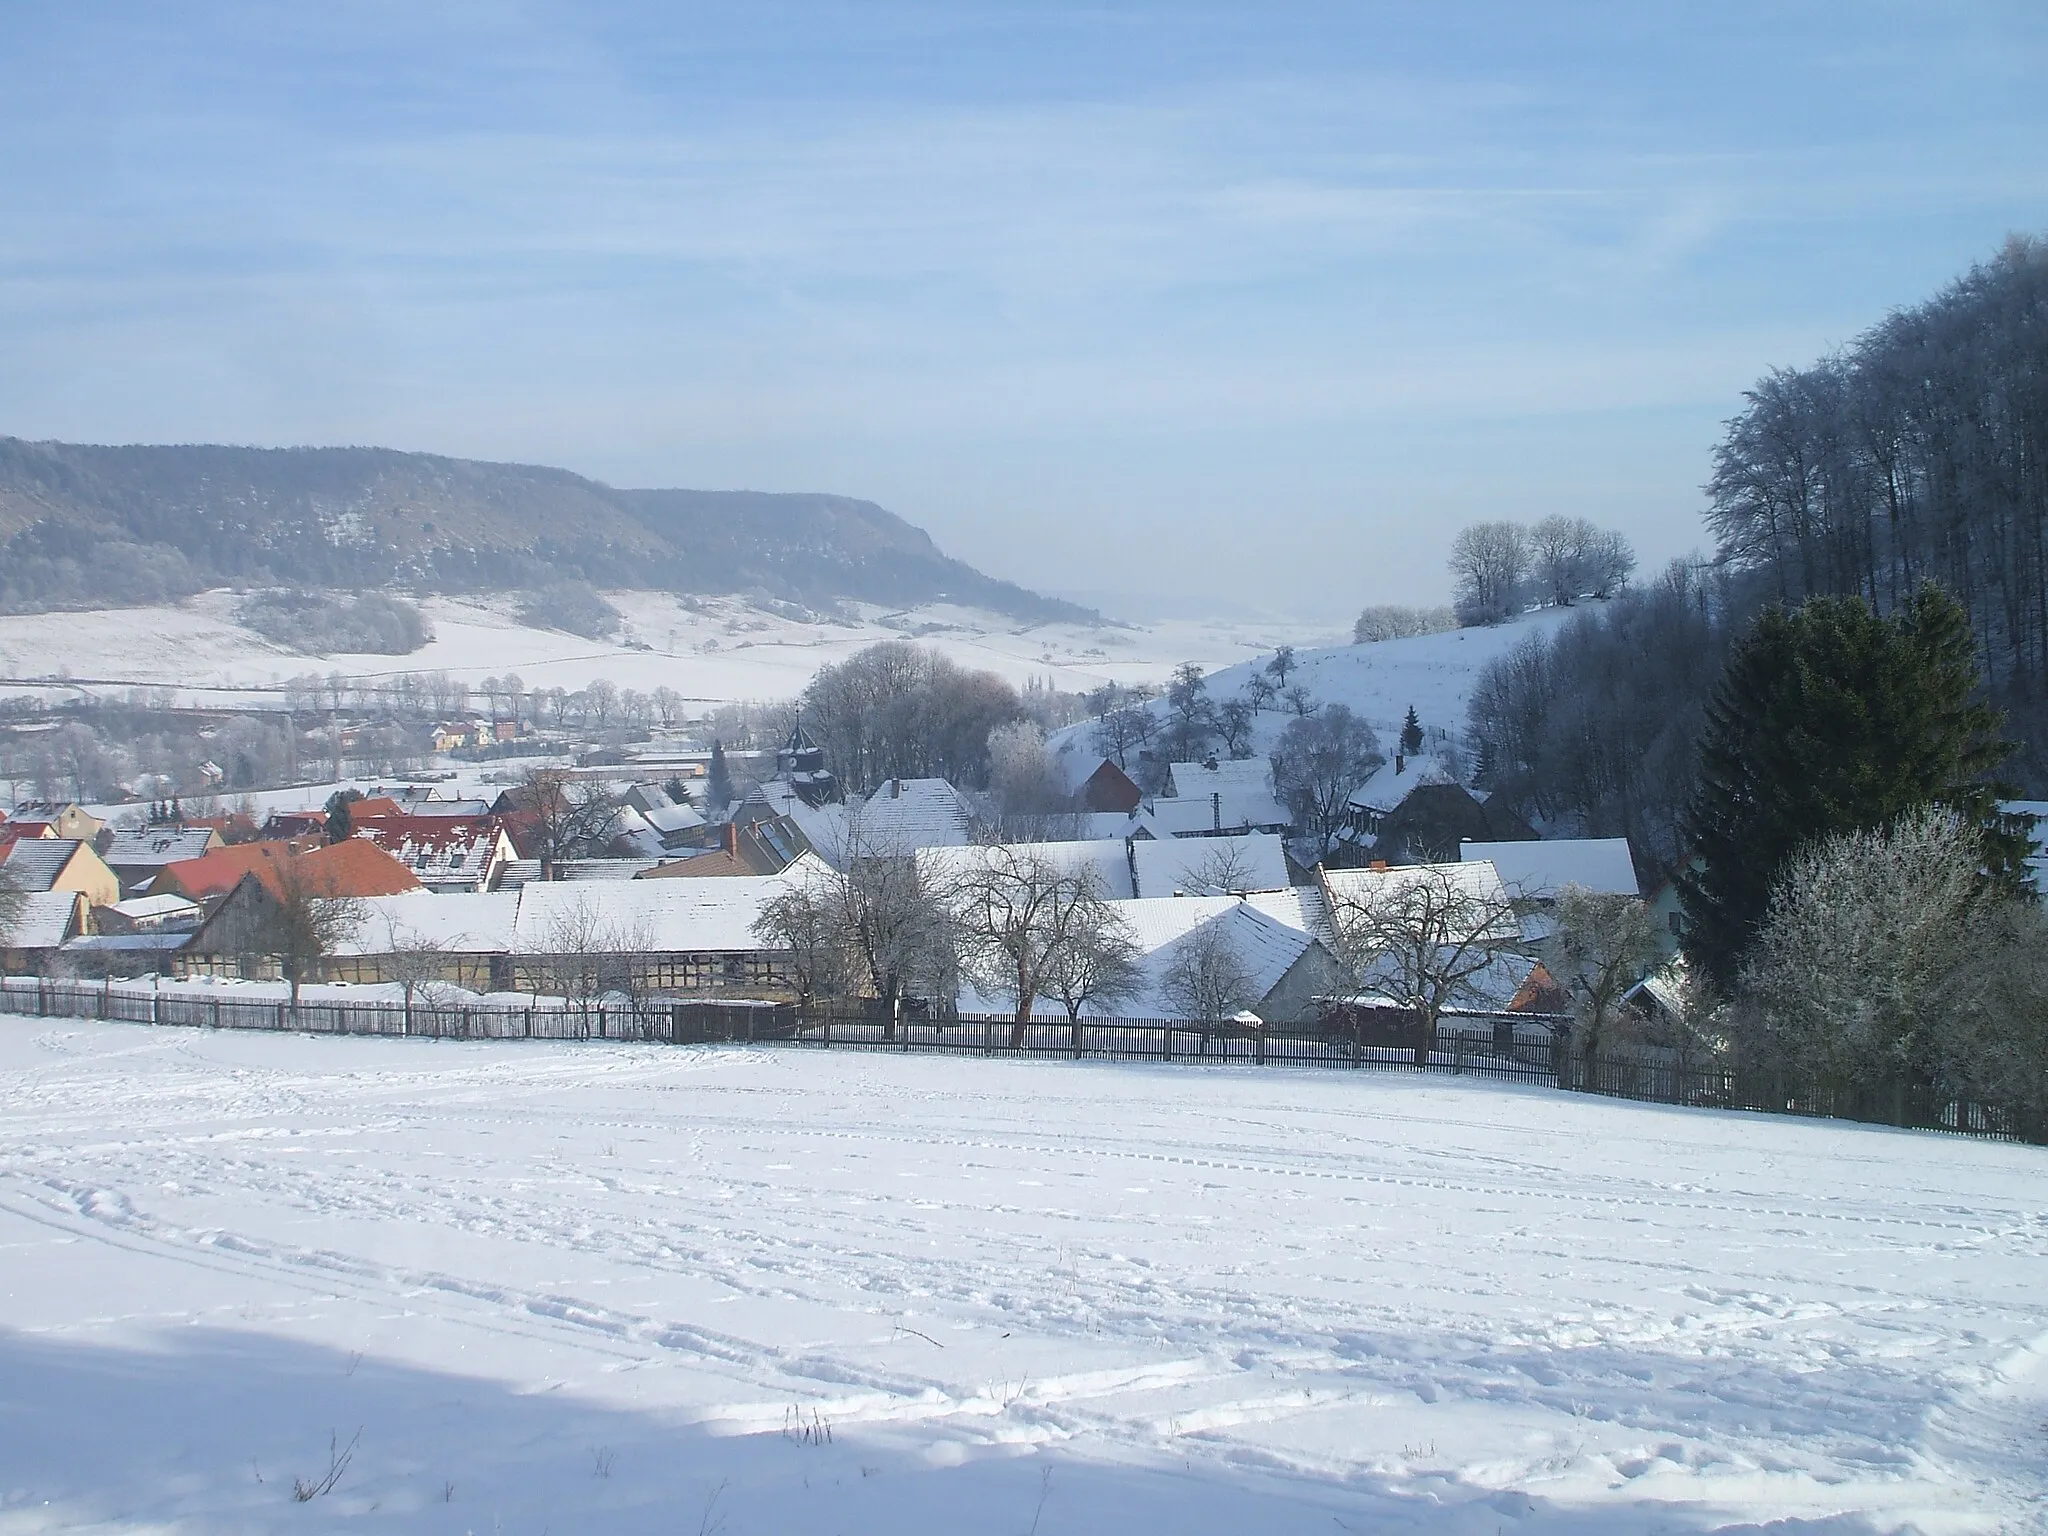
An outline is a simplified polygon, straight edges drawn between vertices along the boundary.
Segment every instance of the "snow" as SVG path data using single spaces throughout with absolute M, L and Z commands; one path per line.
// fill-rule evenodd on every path
M 1064 876 L 1090 876 L 1095 894 L 1107 900 L 1126 901 L 1137 894 L 1132 875 L 1130 845 L 1122 839 L 1095 839 L 1017 844 L 946 846 L 919 849 L 914 857 L 921 883 L 928 889 L 943 890 L 996 871 L 1017 871 L 1036 866 Z
M 1623 838 L 1492 842 L 1465 842 L 1459 849 L 1463 862 L 1492 862 L 1506 888 L 1515 895 L 1552 900 L 1568 885 L 1577 885 L 1594 893 L 1633 896 L 1641 894 L 1628 842 Z
M 2042 1150 L 1876 1128 L 1637 1105 L 1435 1077 L 724 1049 L 329 1039 L 0 1019 L 0 1531 L 727 1532 L 1240 1536 L 1247 1532 L 1585 1533 L 2041 1530 L 2048 1490 L 2039 1434 L 2048 1403 Z M 331 1440 L 355 1451 L 330 1492 L 300 1506 L 291 1483 L 326 1474 Z
M 1447 784 L 1456 782 L 1456 775 L 1432 754 L 1420 754 L 1410 757 L 1397 753 L 1389 758 L 1349 796 L 1348 805 L 1386 815 L 1398 808 L 1416 787 L 1426 784 Z
M 614 945 L 651 953 L 724 953 L 757 951 L 768 947 L 752 928 L 769 902 L 809 876 L 820 866 L 808 858 L 779 875 L 692 879 L 530 882 L 519 888 L 511 948 L 525 954 L 559 953 L 566 938 L 579 936 L 582 944 Z
M 1313 626 L 1184 621 L 1142 626 L 1105 623 L 1026 624 L 1003 616 L 944 604 L 894 612 L 874 605 L 847 605 L 845 619 L 792 616 L 734 597 L 685 599 L 659 592 L 607 592 L 627 623 L 618 641 L 599 641 L 518 623 L 514 596 L 420 599 L 436 638 L 410 655 L 311 655 L 292 652 L 233 623 L 238 594 L 219 589 L 176 604 L 142 608 L 0 617 L 0 676 L 93 679 L 173 688 L 189 699 L 218 702 L 214 688 L 275 685 L 310 672 L 373 679 L 408 672 L 442 671 L 476 686 L 484 677 L 516 672 L 526 686 L 580 689 L 599 676 L 646 693 L 666 685 L 702 705 L 749 699 L 783 699 L 799 693 L 819 668 L 880 640 L 908 638 L 935 647 L 963 666 L 996 672 L 1015 685 L 1051 675 L 1066 691 L 1084 691 L 1107 682 L 1161 682 L 1185 659 L 1213 668 L 1267 652 L 1282 641 L 1310 644 L 1328 637 Z
M 22 950 L 48 950 L 60 946 L 78 930 L 80 894 L 74 891 L 28 890 L 21 893 L 19 911 L 4 930 L 5 947 Z
M 1321 703 L 1342 703 L 1372 725 L 1390 761 L 1408 708 L 1413 705 L 1432 743 L 1442 731 L 1453 741 L 1463 737 L 1472 693 L 1485 666 L 1534 635 L 1547 634 L 1593 604 L 1585 608 L 1537 610 L 1504 624 L 1360 645 L 1346 644 L 1298 649 L 1289 687 L 1299 682 Z M 1208 673 L 1208 696 L 1218 703 L 1239 693 L 1248 677 L 1271 657 L 1268 653 Z M 1255 755 L 1269 755 L 1294 714 L 1276 705 L 1257 715 L 1252 739 Z M 1056 731 L 1048 741 L 1054 750 L 1098 756 L 1092 721 Z M 1164 701 L 1154 700 L 1146 707 L 1163 720 L 1167 712 Z
M 1284 889 L 1289 883 L 1283 839 L 1273 834 L 1253 833 L 1236 835 L 1138 840 L 1130 845 L 1136 875 L 1138 896 L 1167 897 L 1183 894 L 1235 894 L 1240 892 Z

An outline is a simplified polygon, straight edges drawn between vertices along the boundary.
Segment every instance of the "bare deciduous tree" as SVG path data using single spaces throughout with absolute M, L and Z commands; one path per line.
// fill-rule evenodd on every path
M 1160 997 L 1176 1015 L 1200 1026 L 1203 1052 L 1216 1025 L 1227 1022 L 1259 1000 L 1254 977 L 1220 917 L 1193 929 L 1177 943 L 1159 981 Z
M 380 969 L 386 978 L 401 988 L 404 1013 L 404 1029 L 408 1035 L 413 1032 L 415 999 L 423 996 L 432 1007 L 445 983 L 450 952 L 447 944 L 388 915 L 385 920 L 386 932 L 386 951 L 380 958 Z
M 263 952 L 275 959 L 289 987 L 291 1007 L 297 1010 L 302 982 L 317 973 L 322 962 L 342 943 L 356 934 L 363 917 L 363 904 L 357 899 L 337 894 L 332 877 L 310 865 L 306 855 L 286 855 L 271 864 L 272 881 L 266 888 L 268 897 L 258 929 Z
M 845 926 L 846 904 L 838 887 L 837 871 L 799 880 L 766 902 L 752 930 L 766 944 L 782 952 L 793 991 L 800 1008 L 846 995 L 850 979 L 849 935 Z
M 1417 1023 L 1416 1066 L 1426 1065 L 1435 1045 L 1439 1020 L 1447 1008 L 1490 1000 L 1478 984 L 1508 957 L 1524 951 L 1520 921 L 1512 899 L 1487 865 L 1424 865 L 1386 870 L 1348 872 L 1341 884 L 1333 884 L 1330 918 L 1337 954 L 1361 991 L 1412 1011 Z
M 1102 718 L 1095 729 L 1094 738 L 1096 749 L 1123 769 L 1130 768 L 1129 758 L 1151 742 L 1159 732 L 1161 723 L 1157 715 L 1141 704 L 1126 704 L 1113 709 Z
M 1012 1048 L 1021 1048 L 1034 1005 L 1063 952 L 1103 927 L 1109 915 L 1093 870 L 1067 866 L 1028 844 L 988 847 L 950 882 L 942 896 L 954 915 L 964 971 L 986 993 L 1008 997 L 1013 1002 Z
M 1316 716 L 1289 722 L 1273 754 L 1275 788 L 1293 816 L 1296 834 L 1309 845 L 1315 861 L 1327 857 L 1348 817 L 1350 796 L 1384 762 L 1371 726 L 1340 704 L 1332 704 Z
M 530 843 L 542 864 L 542 879 L 551 881 L 561 860 L 598 851 L 608 839 L 620 803 L 604 784 L 595 780 L 576 780 L 560 768 L 536 767 L 526 772 L 515 797 L 519 810 L 530 818 Z
M 1040 976 L 1045 994 L 1058 999 L 1076 1027 L 1083 1007 L 1110 1008 L 1138 997 L 1143 987 L 1142 955 L 1126 924 L 1109 903 L 1103 901 L 1073 925 L 1070 941 L 1047 956 Z
M 1572 997 L 1576 1016 L 1573 1045 L 1580 1055 L 1594 1056 L 1609 1042 L 1609 1031 L 1625 995 L 1656 967 L 1663 957 L 1654 917 L 1643 901 L 1631 896 L 1594 892 L 1569 884 L 1559 894 L 1554 914 L 1555 927 L 1541 954 L 1547 971 Z

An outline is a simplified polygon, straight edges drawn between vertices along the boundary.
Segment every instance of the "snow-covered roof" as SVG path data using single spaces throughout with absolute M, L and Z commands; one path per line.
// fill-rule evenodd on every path
M 496 819 L 489 816 L 426 816 L 409 811 L 388 817 L 357 819 L 355 837 L 366 839 L 403 862 L 422 883 L 428 886 L 478 887 L 486 881 L 499 857 L 510 852 L 509 839 Z
M 1080 840 L 1124 839 L 1136 829 L 1136 823 L 1131 813 L 1119 811 L 1068 813 L 1061 821 L 1061 826 L 1070 826 Z
M 756 785 L 743 802 L 744 807 L 759 806 L 772 815 L 785 816 L 796 825 L 810 845 L 830 861 L 837 862 L 846 807 L 838 802 L 812 806 L 785 780 L 773 780 Z
M 1168 773 L 1173 795 L 1183 797 L 1218 793 L 1272 797 L 1273 789 L 1270 759 L 1255 757 L 1243 759 L 1211 759 L 1200 762 L 1177 762 L 1170 764 Z
M 1098 894 L 1106 899 L 1127 900 L 1135 894 L 1127 845 L 1122 839 L 999 845 L 973 845 L 921 849 L 916 856 L 920 879 L 936 888 L 990 869 L 1001 869 L 1010 860 L 1040 859 L 1063 875 L 1088 870 L 1094 877 Z
M 558 950 L 568 935 L 583 930 L 602 938 L 602 943 L 641 952 L 665 953 L 758 951 L 769 947 L 751 929 L 767 902 L 790 887 L 794 870 L 781 875 L 704 880 L 528 883 L 519 893 L 513 948 L 519 952 L 545 954 Z
M 1146 802 L 1133 814 L 1133 830 L 1141 828 L 1155 838 L 1192 837 L 1289 825 L 1288 812 L 1270 797 L 1257 798 L 1203 795 L 1197 798 L 1160 797 Z
M 201 857 L 220 842 L 212 827 L 160 827 L 115 833 L 104 856 L 105 862 L 116 868 L 159 868 L 167 864 Z
M 1076 794 L 1108 760 L 1100 751 L 1085 747 L 1070 740 L 1065 746 L 1051 754 L 1051 758 L 1061 778 L 1063 786 L 1068 794 Z
M 704 817 L 694 809 L 686 805 L 669 805 L 652 807 L 640 813 L 648 824 L 660 833 L 671 834 L 701 827 L 706 823 Z
M 8 948 L 27 950 L 55 949 L 75 934 L 81 897 L 77 892 L 40 890 L 25 892 L 17 918 L 5 931 L 4 942 Z
M 1130 845 L 1136 868 L 1136 894 L 1142 897 L 1168 897 L 1178 895 L 1227 895 L 1256 890 L 1278 890 L 1289 884 L 1283 840 L 1275 834 L 1251 833 L 1243 835 L 1140 840 Z
M 887 780 L 862 802 L 848 805 L 842 841 L 857 842 L 863 852 L 907 857 L 922 848 L 966 845 L 971 839 L 973 820 L 971 808 L 952 784 L 942 778 Z
M 1142 899 L 1116 905 L 1144 954 L 1145 989 L 1143 998 L 1120 1006 L 1123 1011 L 1150 1017 L 1175 1017 L 1177 1012 L 1161 992 L 1163 980 L 1179 951 L 1199 933 L 1215 933 L 1226 939 L 1251 978 L 1251 992 L 1263 999 L 1315 941 L 1310 934 L 1276 919 L 1245 901 L 1225 897 Z
M 32 838 L 0 845 L 0 860 L 4 860 L 7 878 L 19 889 L 31 893 L 48 891 L 81 847 L 80 841 L 69 839 Z
M 1496 866 L 1490 861 L 1480 861 L 1400 866 L 1383 869 L 1322 869 L 1321 876 L 1328 899 L 1339 907 L 1368 909 L 1422 881 L 1444 880 L 1453 892 L 1498 911 L 1497 926 L 1519 932 L 1519 923 L 1509 912 L 1509 894 Z
M 488 814 L 491 802 L 481 799 L 465 799 L 443 800 L 429 797 L 410 802 L 406 807 L 407 813 L 421 817 L 474 817 Z
M 109 909 L 131 923 L 155 922 L 196 914 L 201 910 L 198 903 L 174 894 L 165 894 L 133 897 L 113 904 Z
M 1109 904 L 1140 951 L 1141 982 L 1135 995 L 1106 1007 L 1089 1004 L 1082 1011 L 1091 1017 L 1112 1014 L 1143 1018 L 1181 1017 L 1161 993 L 1161 985 L 1180 948 L 1200 932 L 1214 932 L 1227 941 L 1245 966 L 1257 997 L 1265 998 L 1317 939 L 1313 935 L 1259 908 L 1253 900 L 1226 896 L 1121 900 Z M 960 995 L 960 1007 L 971 1012 L 1003 1011 L 1007 1004 L 983 995 L 968 984 Z M 1057 1001 L 1040 997 L 1034 1011 L 1043 1015 L 1064 1015 Z
M 1508 890 L 1517 895 L 1546 900 L 1554 899 L 1566 885 L 1577 885 L 1595 893 L 1637 896 L 1641 894 L 1629 846 L 1625 838 L 1493 842 L 1465 842 L 1460 849 L 1464 862 L 1491 861 Z
M 378 955 L 415 945 L 430 944 L 454 953 L 486 954 L 507 952 L 511 947 L 520 900 L 519 892 L 459 892 L 440 894 L 422 890 L 397 895 L 366 898 L 355 903 L 361 917 L 348 939 L 336 947 L 337 955 Z
M 1168 771 L 1172 794 L 1157 797 L 1146 804 L 1156 823 L 1154 836 L 1161 835 L 1158 826 L 1167 827 L 1169 835 L 1183 836 L 1208 831 L 1286 827 L 1292 818 L 1275 797 L 1269 759 L 1261 758 L 1173 763 Z
M 1396 809 L 1412 790 L 1421 784 L 1444 784 L 1456 782 L 1455 776 L 1432 754 L 1419 754 L 1412 757 L 1395 756 L 1389 759 L 1349 797 L 1349 805 L 1384 815 Z

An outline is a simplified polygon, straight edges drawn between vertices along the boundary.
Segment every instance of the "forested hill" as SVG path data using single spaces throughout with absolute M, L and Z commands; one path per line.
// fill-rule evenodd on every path
M 1992 698 L 2012 715 L 2015 734 L 2038 750 L 2048 744 L 2048 243 L 2015 236 L 1999 254 L 1923 304 L 1897 311 L 1841 351 L 1805 369 L 1776 369 L 1750 390 L 1715 454 L 1708 519 L 1724 567 L 1755 574 L 1763 595 L 1795 604 L 1809 595 L 1858 595 L 1890 613 L 1926 579 L 1942 584 L 1962 602 L 1975 632 Z
M 871 502 L 830 495 L 616 489 L 559 469 L 464 460 L 372 448 L 261 449 L 219 446 L 89 446 L 0 439 L 0 611 L 137 604 L 174 598 L 215 585 L 242 583 L 463 591 L 531 588 L 574 577 L 599 585 L 707 593 L 756 591 L 817 607 L 842 598 L 901 606 L 945 599 L 1029 620 L 1085 618 L 1085 610 L 990 577 L 942 553 L 926 533 Z

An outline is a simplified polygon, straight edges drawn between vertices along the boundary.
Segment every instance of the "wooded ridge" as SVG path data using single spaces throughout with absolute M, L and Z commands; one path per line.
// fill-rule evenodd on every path
M 564 580 L 692 593 L 754 592 L 819 608 L 842 599 L 904 605 L 947 600 L 1028 620 L 1092 619 L 1085 609 L 988 576 L 941 552 L 926 533 L 872 502 L 829 494 L 617 489 L 556 468 L 465 460 L 385 449 L 82 445 L 0 439 L 0 612 L 120 606 L 174 599 L 213 585 L 274 584 L 455 592 L 533 588 Z

